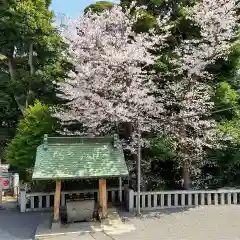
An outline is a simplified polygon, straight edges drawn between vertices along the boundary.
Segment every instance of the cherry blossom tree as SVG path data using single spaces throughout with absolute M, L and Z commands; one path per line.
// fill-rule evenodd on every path
M 152 116 L 159 116 L 164 110 L 161 102 L 156 99 L 153 95 L 157 88 L 153 80 L 157 75 L 152 71 L 148 71 L 149 67 L 154 64 L 156 57 L 152 52 L 156 49 L 159 50 L 166 46 L 166 40 L 170 33 L 169 32 L 170 25 L 167 24 L 168 17 L 166 16 L 158 20 L 159 28 L 162 29 L 163 34 L 156 34 L 153 30 L 148 33 L 135 33 L 133 27 L 142 13 L 131 15 L 131 9 L 125 11 L 119 6 L 114 6 L 110 9 L 100 13 L 88 12 L 76 20 L 72 22 L 71 26 L 65 30 L 64 35 L 69 46 L 70 56 L 72 62 L 75 67 L 75 71 L 72 71 L 65 83 L 60 85 L 61 90 L 65 95 L 64 97 L 69 101 L 64 109 L 58 111 L 57 115 L 64 121 L 70 121 L 72 120 L 81 122 L 88 133 L 101 134 L 108 132 L 116 123 L 132 123 L 143 131 L 150 131 L 156 122 L 152 121 Z
M 189 188 L 190 182 L 190 176 L 201 165 L 204 153 L 206 147 L 216 147 L 217 138 L 216 123 L 209 117 L 214 105 L 211 99 L 214 89 L 211 83 L 212 76 L 207 70 L 208 66 L 215 63 L 218 59 L 227 57 L 237 33 L 236 28 L 237 17 L 235 13 L 235 0 L 201 0 L 191 8 L 186 9 L 188 13 L 188 17 L 199 30 L 200 37 L 191 39 L 183 40 L 173 51 L 177 57 L 168 61 L 173 65 L 172 71 L 159 73 L 156 85 L 156 73 L 150 70 L 155 62 L 157 57 L 154 51 L 161 52 L 167 45 L 167 39 L 170 34 L 169 14 L 163 15 L 157 22 L 161 33 L 151 30 L 147 33 L 134 33 L 134 27 L 142 11 L 133 15 L 131 9 L 123 10 L 119 5 L 100 13 L 88 12 L 72 23 L 70 27 L 64 31 L 66 41 L 69 45 L 70 58 L 75 68 L 64 83 L 59 86 L 68 102 L 63 108 L 58 108 L 56 114 L 63 122 L 70 121 L 78 121 L 82 123 L 87 132 L 95 135 L 106 133 L 119 123 L 130 123 L 137 127 L 138 132 L 133 134 L 133 142 L 127 146 L 140 153 L 140 148 L 135 146 L 141 132 L 148 132 L 154 129 L 168 135 L 173 144 L 173 150 L 177 153 L 179 165 L 183 170 L 185 188 Z
M 114 6 L 110 9 L 99 13 L 88 12 L 75 21 L 70 28 L 65 32 L 65 36 L 70 48 L 70 55 L 72 62 L 75 67 L 75 71 L 71 72 L 67 81 L 61 85 L 61 89 L 65 94 L 65 98 L 69 100 L 65 109 L 60 110 L 57 115 L 64 121 L 79 121 L 87 131 L 95 135 L 109 132 L 115 124 L 124 123 L 134 125 L 134 130 L 137 130 L 138 138 L 134 132 L 131 143 L 126 145 L 138 155 L 138 193 L 140 193 L 140 173 L 141 151 L 142 138 L 140 136 L 141 132 L 151 131 L 156 126 L 158 122 L 152 120 L 164 112 L 163 105 L 160 99 L 156 99 L 154 94 L 158 88 L 153 81 L 156 76 L 155 71 L 149 71 L 156 60 L 155 50 L 159 51 L 166 46 L 167 38 L 169 36 L 171 25 L 168 24 L 168 15 L 158 19 L 158 26 L 162 33 L 157 35 L 152 29 L 149 33 L 135 33 L 134 27 L 141 16 L 141 11 L 131 14 L 132 6 L 129 10 L 124 10 L 119 6 Z M 140 211 L 140 194 L 138 194 L 138 208 Z M 137 144 L 133 143 L 136 138 Z
M 200 32 L 200 38 L 196 39 L 185 40 L 174 50 L 178 57 L 173 62 L 175 69 L 173 75 L 181 76 L 177 80 L 166 84 L 165 91 L 168 100 L 165 103 L 165 107 L 172 110 L 168 113 L 171 120 L 170 124 L 165 125 L 165 131 L 172 140 L 174 151 L 178 154 L 179 166 L 183 171 L 184 189 L 190 188 L 190 176 L 191 174 L 196 176 L 197 172 L 203 164 L 203 159 L 205 148 L 217 147 L 220 137 L 216 127 L 216 123 L 210 118 L 214 105 L 212 101 L 212 96 L 214 93 L 213 83 L 211 81 L 214 77 L 207 71 L 207 67 L 214 63 L 220 58 L 226 58 L 230 52 L 231 48 L 235 42 L 237 35 L 237 18 L 235 1 L 231 0 L 202 0 L 189 10 L 189 19 L 191 19 L 194 25 L 198 27 Z

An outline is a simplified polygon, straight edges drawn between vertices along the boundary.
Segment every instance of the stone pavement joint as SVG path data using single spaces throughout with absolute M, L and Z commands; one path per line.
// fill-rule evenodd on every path
M 115 239 L 111 237 L 102 232 L 93 232 L 89 233 L 83 233 L 67 234 L 55 236 L 51 236 L 40 238 L 36 238 L 36 240 L 40 239 L 47 240 L 111 240 Z
M 92 236 L 94 240 L 113 240 L 113 237 L 111 237 L 105 233 L 103 232 L 93 232 L 95 233 L 90 233 L 91 237 Z

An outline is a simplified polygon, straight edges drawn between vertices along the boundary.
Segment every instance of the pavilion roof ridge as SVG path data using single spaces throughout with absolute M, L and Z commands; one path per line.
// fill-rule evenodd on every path
M 76 136 L 78 135 L 72 136 L 49 136 L 46 134 L 44 134 L 43 143 L 48 144 L 52 144 L 50 145 L 57 144 L 77 144 L 89 142 L 94 143 L 113 143 L 118 139 L 118 135 L 115 134 L 111 136 L 112 135 L 100 136 L 88 136 L 90 135 L 82 136 Z

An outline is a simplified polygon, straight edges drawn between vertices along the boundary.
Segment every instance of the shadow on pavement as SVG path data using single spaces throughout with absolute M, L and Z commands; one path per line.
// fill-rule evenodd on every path
M 139 216 L 140 220 L 142 218 L 157 218 L 162 216 L 163 215 L 167 215 L 181 212 L 188 211 L 194 208 L 196 208 L 196 206 L 191 206 L 193 207 L 174 207 L 166 209 L 161 209 L 145 210 L 141 210 L 141 215 Z M 130 218 L 134 218 L 139 217 L 135 214 L 137 213 L 130 213 L 126 211 L 119 211 L 119 214 L 123 221 L 128 221 L 132 219 Z
M 46 213 L 42 214 L 42 213 L 31 212 L 21 213 L 17 210 L 16 209 L 6 210 L 2 209 L 4 210 L 0 210 L 0 240 L 30 240 L 34 238 L 35 232 L 37 228 L 38 223 L 44 218 L 45 218 L 47 214 Z

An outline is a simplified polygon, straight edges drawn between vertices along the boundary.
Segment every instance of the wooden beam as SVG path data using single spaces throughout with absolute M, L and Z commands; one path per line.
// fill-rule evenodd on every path
M 107 215 L 107 198 L 106 183 L 106 179 L 99 179 L 99 197 L 100 205 L 102 209 L 102 216 L 104 219 Z
M 56 222 L 60 220 L 60 203 L 61 187 L 61 182 L 62 181 L 58 180 L 57 179 L 56 184 L 55 196 L 54 201 L 54 221 L 56 221 Z

